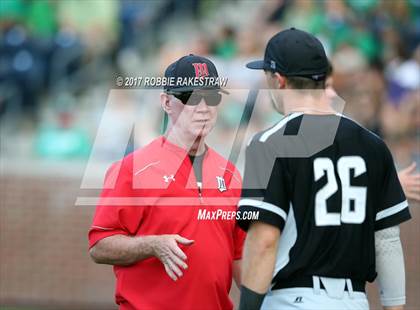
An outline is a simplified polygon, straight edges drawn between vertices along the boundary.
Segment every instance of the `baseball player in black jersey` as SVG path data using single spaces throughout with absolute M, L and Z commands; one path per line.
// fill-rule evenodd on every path
M 405 280 L 403 256 L 398 225 L 410 218 L 407 201 L 398 179 L 391 153 L 381 139 L 352 120 L 334 111 L 325 93 L 325 79 L 328 67 L 328 62 L 322 45 L 318 39 L 308 33 L 292 28 L 275 35 L 267 44 L 264 60 L 247 64 L 250 69 L 263 69 L 265 73 L 275 107 L 286 115 L 279 123 L 253 137 L 247 147 L 244 179 L 239 211 L 259 211 L 258 221 L 239 220 L 239 226 L 248 232 L 244 254 L 240 309 L 369 309 L 365 291 L 365 284 L 378 278 L 382 303 L 385 309 L 401 309 L 405 302 Z

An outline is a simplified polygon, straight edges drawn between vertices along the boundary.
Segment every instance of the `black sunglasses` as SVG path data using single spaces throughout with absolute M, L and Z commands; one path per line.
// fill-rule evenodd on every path
M 198 105 L 201 101 L 203 98 L 204 100 L 208 106 L 216 106 L 220 104 L 222 99 L 222 96 L 218 91 L 214 90 L 201 90 L 199 91 L 176 92 L 168 92 L 168 94 L 172 94 L 175 98 L 179 99 L 184 105 L 194 106 Z

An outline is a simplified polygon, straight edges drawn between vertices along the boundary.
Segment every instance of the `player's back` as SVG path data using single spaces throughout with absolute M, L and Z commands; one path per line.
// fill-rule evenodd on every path
M 282 231 L 281 240 L 276 261 L 274 282 L 314 275 L 337 278 L 347 278 L 363 281 L 373 281 L 376 275 L 375 262 L 374 231 L 398 224 L 409 217 L 406 201 L 397 177 L 390 152 L 382 140 L 350 119 L 337 115 L 312 115 L 292 114 L 281 123 L 254 137 L 247 154 L 249 160 L 254 149 L 260 155 L 265 152 L 266 158 L 263 168 L 259 167 L 257 171 L 270 171 L 270 179 L 262 195 L 265 202 L 282 210 L 272 210 L 285 218 L 283 224 L 280 218 L 276 220 Z M 252 180 L 244 175 L 244 188 L 255 188 Z M 266 163 L 273 154 L 277 158 L 271 165 Z

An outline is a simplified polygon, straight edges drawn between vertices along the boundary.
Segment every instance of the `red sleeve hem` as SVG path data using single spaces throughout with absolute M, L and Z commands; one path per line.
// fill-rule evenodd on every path
M 107 237 L 115 235 L 128 235 L 126 231 L 122 230 L 117 230 L 102 231 L 95 228 L 94 228 L 89 231 L 89 249 L 90 249 L 99 241 Z
M 234 260 L 241 260 L 242 258 L 242 252 L 240 255 L 236 255 L 234 256 Z

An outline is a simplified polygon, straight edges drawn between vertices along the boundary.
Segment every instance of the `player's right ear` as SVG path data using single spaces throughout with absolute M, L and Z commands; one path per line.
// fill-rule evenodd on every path
M 165 93 L 161 93 L 160 98 L 161 102 L 161 106 L 164 111 L 168 114 L 172 113 L 171 112 L 171 104 L 170 95 L 169 95 Z
M 281 75 L 277 72 L 276 72 L 273 74 L 279 89 L 283 89 L 286 88 L 286 77 L 285 77 Z
M 286 78 L 278 73 L 278 72 L 265 71 L 265 73 L 268 85 L 270 89 L 282 89 L 286 88 Z

